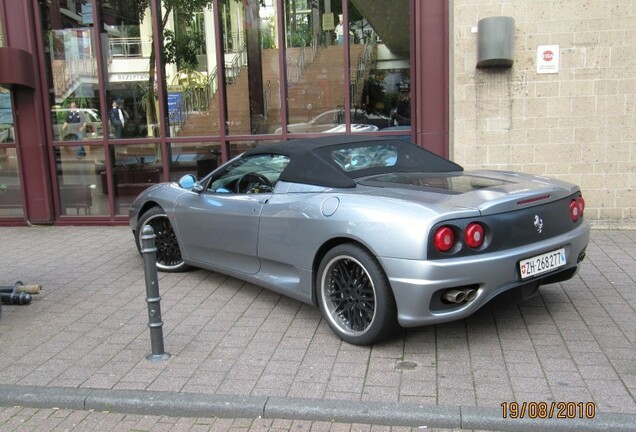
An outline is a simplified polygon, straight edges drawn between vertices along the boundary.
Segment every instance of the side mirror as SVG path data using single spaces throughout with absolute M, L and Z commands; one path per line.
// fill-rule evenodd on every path
M 179 179 L 178 184 L 181 188 L 186 189 L 192 189 L 196 184 L 196 179 L 194 175 L 190 174 L 186 174 Z

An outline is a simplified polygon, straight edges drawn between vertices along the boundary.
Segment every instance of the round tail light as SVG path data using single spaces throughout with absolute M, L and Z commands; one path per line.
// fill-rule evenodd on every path
M 465 241 L 468 246 L 474 249 L 479 248 L 483 244 L 484 240 L 484 229 L 480 224 L 476 223 L 472 223 L 468 225 L 465 231 Z
M 572 200 L 569 207 L 571 221 L 575 222 L 578 220 L 581 215 L 581 207 L 578 200 Z
M 441 252 L 447 252 L 453 247 L 454 243 L 454 232 L 450 227 L 446 226 L 442 226 L 435 232 L 434 237 L 434 245 L 437 250 Z

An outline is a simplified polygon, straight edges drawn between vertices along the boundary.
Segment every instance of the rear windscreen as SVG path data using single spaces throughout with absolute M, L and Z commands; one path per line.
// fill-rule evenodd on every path
M 450 175 L 410 172 L 399 173 L 382 174 L 365 178 L 358 184 L 381 187 L 400 187 L 418 189 L 426 189 L 438 191 L 444 191 L 451 194 L 460 194 L 481 189 L 499 186 L 508 182 L 483 177 L 460 174 L 456 175 Z

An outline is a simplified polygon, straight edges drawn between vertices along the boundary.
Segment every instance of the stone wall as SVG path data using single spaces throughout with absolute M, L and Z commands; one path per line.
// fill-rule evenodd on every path
M 467 169 L 488 168 L 522 171 L 566 180 L 580 185 L 587 203 L 586 215 L 596 227 L 636 228 L 636 0 L 576 1 L 514 1 L 456 0 L 452 2 L 451 25 L 451 157 Z M 515 19 L 514 65 L 507 69 L 477 69 L 477 29 L 479 20 L 492 16 L 509 16 Z M 560 60 L 558 73 L 537 74 L 537 52 L 540 45 L 559 45 Z

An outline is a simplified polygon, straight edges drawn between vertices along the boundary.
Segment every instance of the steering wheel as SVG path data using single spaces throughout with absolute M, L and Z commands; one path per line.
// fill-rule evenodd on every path
M 272 184 L 270 182 L 266 177 L 261 174 L 254 172 L 250 172 L 245 174 L 237 181 L 236 186 L 236 193 L 253 193 L 272 192 L 273 190 Z

